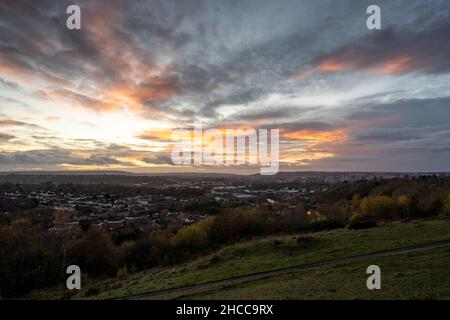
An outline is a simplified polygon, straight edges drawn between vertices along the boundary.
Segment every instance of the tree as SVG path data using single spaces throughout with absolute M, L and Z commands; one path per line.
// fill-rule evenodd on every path
M 0 226 L 0 286 L 3 296 L 12 297 L 26 293 L 31 290 L 40 287 L 55 284 L 59 279 L 58 265 L 60 251 L 55 242 L 52 242 L 44 231 L 33 225 L 29 219 L 19 219 L 6 226 Z
M 392 197 L 380 195 L 381 196 L 370 196 L 363 199 L 362 198 L 360 208 L 362 214 L 372 216 L 376 218 L 387 219 L 396 217 L 398 207 L 396 203 L 392 198 Z
M 195 224 L 183 229 L 179 230 L 177 234 L 174 236 L 173 241 L 174 246 L 176 247 L 188 249 L 200 249 L 205 247 L 208 243 L 208 236 L 206 232 L 201 228 Z
M 450 193 L 444 198 L 443 205 L 443 211 L 444 215 L 450 216 Z
M 156 258 L 154 262 L 151 252 L 151 242 L 147 239 L 140 239 L 136 241 L 129 241 L 125 246 L 121 246 L 121 249 L 125 249 L 123 254 L 124 254 L 123 258 L 126 266 L 128 266 L 130 270 L 139 270 L 150 267 L 153 265 L 156 260 Z
M 163 230 L 156 230 L 151 233 L 149 237 L 150 245 L 150 252 L 152 261 L 159 263 L 165 263 L 169 261 L 173 261 L 177 259 L 171 259 L 173 252 L 172 239 L 173 235 L 171 231 L 167 229 Z
M 399 212 L 403 218 L 408 217 L 410 216 L 411 198 L 405 195 L 402 195 L 398 198 Z
M 115 275 L 117 267 L 118 257 L 117 251 L 109 235 L 102 229 L 98 227 L 91 227 L 81 238 L 75 241 L 75 242 L 69 250 L 68 264 L 75 264 L 80 266 L 82 272 L 86 272 L 94 277 L 106 275 Z

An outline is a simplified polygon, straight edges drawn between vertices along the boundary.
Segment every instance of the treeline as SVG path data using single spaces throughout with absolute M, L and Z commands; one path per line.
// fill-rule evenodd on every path
M 227 209 L 218 215 L 201 221 L 188 227 L 179 230 L 167 229 L 154 231 L 149 234 L 142 234 L 138 239 L 116 243 L 106 231 L 97 227 L 91 227 L 79 237 L 74 239 L 67 235 L 56 235 L 48 231 L 47 220 L 44 224 L 22 216 L 5 225 L 0 225 L 0 289 L 3 297 L 17 297 L 35 289 L 65 283 L 67 265 L 79 265 L 84 275 L 95 278 L 109 276 L 123 276 L 129 273 L 159 265 L 172 265 L 215 250 L 223 244 L 238 241 L 246 237 L 305 229 L 308 224 L 303 207 L 287 209 L 283 213 L 276 215 L 268 208 L 240 207 L 242 208 Z
M 156 182 L 151 184 L 138 186 L 132 185 L 114 184 L 100 183 L 80 184 L 69 182 L 61 183 L 59 184 L 48 181 L 47 182 L 37 183 L 0 183 L 0 192 L 24 192 L 28 193 L 33 191 L 40 192 L 45 192 L 50 191 L 58 194 L 62 193 L 66 194 L 70 193 L 76 195 L 86 194 L 96 196 L 94 195 L 106 194 L 124 197 L 143 195 L 179 196 L 201 196 L 205 193 L 205 189 L 200 188 L 196 189 L 187 187 L 185 188 L 180 188 L 175 185 L 170 185 L 162 189 L 161 187 L 163 183 Z
M 394 179 L 386 181 L 381 179 L 344 184 L 331 189 L 317 196 L 315 200 L 320 204 L 319 209 L 320 213 L 329 218 L 336 219 L 356 226 L 360 222 L 364 224 L 370 222 L 398 220 L 403 220 L 441 216 L 450 216 L 450 179 L 433 176 L 425 176 L 412 179 Z

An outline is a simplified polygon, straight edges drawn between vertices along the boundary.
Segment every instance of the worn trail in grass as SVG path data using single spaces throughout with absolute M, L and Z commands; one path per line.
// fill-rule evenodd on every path
M 123 279 L 112 278 L 100 281 L 93 281 L 85 282 L 83 290 L 73 298 L 107 299 L 192 285 L 260 272 L 337 259 L 423 243 L 444 240 L 450 240 L 450 220 L 432 220 L 403 223 L 393 223 L 385 224 L 376 228 L 363 230 L 353 230 L 341 229 L 325 232 L 313 233 L 310 241 L 297 241 L 298 235 L 288 235 L 272 236 L 250 240 L 226 246 L 214 253 L 220 258 L 211 260 L 211 256 L 199 258 L 189 262 L 172 267 L 159 267 L 132 274 Z M 34 298 L 50 297 L 50 291 L 35 293 Z M 58 291 L 53 288 L 52 292 Z
M 364 262 L 359 262 L 332 268 L 302 272 L 275 277 L 237 286 L 183 297 L 185 299 L 450 299 L 450 247 L 441 248 L 399 255 L 370 259 Z M 376 264 L 381 268 L 381 290 L 368 290 L 366 286 L 367 276 L 366 271 L 367 265 Z

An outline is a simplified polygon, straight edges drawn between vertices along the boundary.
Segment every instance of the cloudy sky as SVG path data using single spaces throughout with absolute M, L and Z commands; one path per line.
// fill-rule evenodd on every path
M 191 127 L 195 121 L 202 121 L 204 128 L 280 128 L 281 170 L 450 171 L 450 1 L 426 1 L 300 0 L 296 1 L 172 0 L 151 1 L 137 0 L 78 1 L 2 0 L 0 4 L 0 171 L 19 170 L 73 170 L 112 169 L 139 172 L 205 170 L 247 172 L 242 168 L 181 168 L 172 166 L 170 158 L 172 129 Z M 66 25 L 66 7 L 77 3 L 81 9 L 82 30 L 67 30 Z M 381 6 L 382 30 L 368 30 L 366 9 L 371 3 Z

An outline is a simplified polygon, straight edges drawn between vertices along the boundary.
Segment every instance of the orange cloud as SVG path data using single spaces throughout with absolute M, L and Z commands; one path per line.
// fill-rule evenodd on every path
M 326 131 L 305 129 L 306 130 L 287 131 L 281 132 L 282 140 L 290 142 L 286 145 L 285 145 L 281 152 L 280 157 L 283 162 L 298 165 L 307 164 L 311 161 L 317 160 L 325 158 L 330 158 L 335 156 L 330 145 L 334 146 L 338 144 L 343 144 L 347 139 L 347 133 L 345 129 L 327 130 Z
M 178 89 L 169 76 L 164 76 L 160 77 L 147 77 L 142 84 L 135 84 L 133 80 L 120 82 L 104 88 L 104 95 L 106 100 L 111 101 L 112 106 L 125 106 L 131 109 L 141 109 L 144 105 L 148 106 L 149 103 L 166 100 L 175 95 L 178 91 Z
M 55 116 L 50 116 L 46 117 L 47 122 L 48 121 L 52 121 L 51 122 L 60 120 L 62 118 Z
M 9 119 L 4 119 L 6 120 L 0 120 L 0 125 L 3 126 L 12 126 L 19 125 L 23 124 L 21 122 Z
M 339 61 L 339 59 L 332 58 L 326 59 L 314 65 L 313 67 L 302 70 L 296 73 L 292 77 L 295 79 L 303 79 L 317 73 L 333 73 L 341 71 L 352 68 L 350 64 Z
M 320 63 L 316 66 L 316 69 L 322 72 L 337 72 L 342 70 L 348 68 L 348 64 L 347 66 L 343 63 L 333 59 L 328 59 L 330 60 L 326 60 Z
M 169 65 L 159 65 L 146 53 L 133 43 L 133 39 L 121 29 L 125 2 L 118 0 L 109 0 L 108 6 L 96 5 L 86 7 L 84 13 L 90 27 L 83 29 L 90 46 L 98 52 L 101 63 L 94 66 L 88 62 L 79 65 L 83 80 L 81 85 L 79 79 L 70 77 L 66 74 L 56 74 L 42 66 L 37 67 L 19 61 L 11 54 L 0 55 L 0 72 L 3 78 L 14 81 L 20 85 L 39 92 L 39 98 L 65 103 L 72 106 L 88 108 L 97 111 L 113 111 L 121 107 L 139 111 L 144 108 L 152 108 L 151 104 L 160 101 L 166 100 L 175 95 L 179 92 L 173 73 L 173 68 Z M 51 47 L 55 44 L 37 35 L 33 34 L 20 39 L 24 45 L 38 51 L 45 47 Z M 75 58 L 80 58 L 75 54 L 67 52 L 67 56 L 73 54 Z M 153 112 L 162 112 L 158 108 L 153 108 Z
M 97 90 L 101 99 L 108 102 L 107 108 L 125 107 L 138 110 L 144 107 L 151 107 L 150 103 L 166 100 L 178 93 L 178 88 L 172 76 L 173 68 L 169 65 L 158 65 L 152 58 L 133 43 L 129 35 L 123 33 L 120 27 L 123 17 L 120 13 L 124 11 L 124 1 L 108 1 L 108 7 L 97 8 L 102 12 L 102 16 L 96 15 L 92 21 L 87 32 L 87 37 L 92 45 L 99 52 L 106 67 L 116 72 L 118 76 L 108 80 L 104 85 L 98 84 Z M 95 7 L 90 14 L 95 13 Z M 154 109 L 155 113 L 161 110 Z
M 287 132 L 282 132 L 282 138 L 289 141 L 296 140 L 319 141 L 325 141 L 338 142 L 343 141 L 346 137 L 346 131 L 343 129 L 324 131 L 310 130 L 302 130 Z
M 343 71 L 363 71 L 370 74 L 389 75 L 399 75 L 407 73 L 414 69 L 414 61 L 413 57 L 406 55 L 401 55 L 393 57 L 375 64 L 366 65 L 363 58 L 349 54 L 344 56 L 330 57 L 323 59 L 316 63 L 311 67 L 300 71 L 294 74 L 291 78 L 298 79 L 302 79 L 318 73 L 335 73 Z
M 389 75 L 399 75 L 404 74 L 411 71 L 414 67 L 413 63 L 413 59 L 410 57 L 405 55 L 401 55 L 388 60 L 375 67 L 371 69 L 371 72 L 378 74 Z
M 26 127 L 30 127 L 37 128 L 38 126 L 34 124 L 10 119 L 1 119 L 0 122 L 0 126 L 15 126 Z
M 322 152 L 303 151 L 301 152 L 284 152 L 282 157 L 282 161 L 286 163 L 295 164 L 299 165 L 306 164 L 310 161 L 334 157 L 335 155 L 334 153 Z
M 166 142 L 171 141 L 173 130 L 165 129 L 153 129 L 144 132 L 137 136 L 138 138 L 146 140 L 156 140 Z

